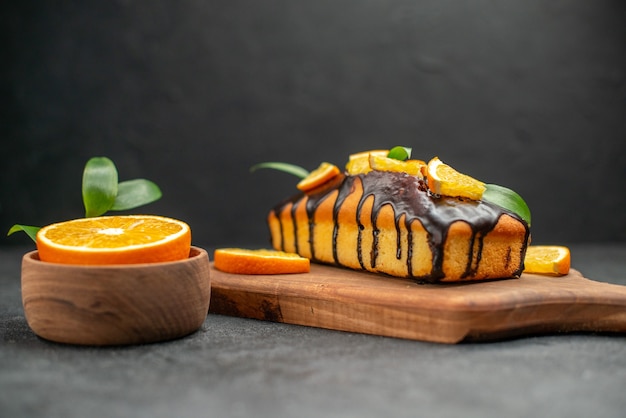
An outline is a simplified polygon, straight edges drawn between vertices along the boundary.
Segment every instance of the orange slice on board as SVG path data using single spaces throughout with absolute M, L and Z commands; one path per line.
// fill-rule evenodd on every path
M 274 250 L 262 249 L 223 248 L 214 250 L 214 267 L 219 270 L 229 273 L 256 275 L 269 274 L 308 273 L 310 270 L 310 260 L 297 254 Z
M 191 244 L 191 230 L 185 222 L 169 218 L 149 215 L 128 215 L 126 216 L 108 216 L 77 219 L 48 225 L 39 230 L 36 241 L 39 256 L 42 261 L 66 264 L 94 265 L 131 264 L 173 261 L 188 258 Z
M 524 263 L 524 272 L 527 273 L 554 275 L 559 276 L 568 274 L 570 269 L 571 257 L 569 249 L 563 246 L 554 246 L 548 245 L 544 246 L 538 245 L 532 245 L 527 247 Z
M 441 195 L 453 197 L 463 197 L 475 200 L 480 200 L 486 188 L 485 183 L 459 172 L 450 166 L 441 161 L 438 157 L 435 157 L 428 162 L 427 170 L 428 186 L 432 192 Z
M 322 162 L 319 167 L 311 172 L 308 176 L 303 179 L 297 184 L 297 188 L 302 191 L 305 192 L 312 190 L 322 185 L 331 180 L 337 176 L 341 173 L 338 167 L 332 164 L 327 162 Z

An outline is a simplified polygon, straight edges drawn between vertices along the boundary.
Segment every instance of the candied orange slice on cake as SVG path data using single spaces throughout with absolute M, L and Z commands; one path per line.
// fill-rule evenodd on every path
M 349 160 L 346 166 L 346 170 L 349 175 L 365 174 L 372 170 L 372 167 L 370 165 L 370 157 L 372 156 L 387 157 L 389 150 L 372 150 L 352 154 L 349 156 Z
M 310 271 L 310 260 L 297 254 L 275 250 L 261 249 L 223 248 L 214 250 L 214 267 L 222 272 L 255 275 L 272 274 L 307 273 Z
M 426 162 L 419 160 L 405 160 L 403 161 L 374 154 L 370 154 L 369 160 L 369 164 L 372 169 L 378 171 L 398 172 L 416 176 L 422 177 L 422 168 L 426 166 Z
M 524 272 L 528 273 L 554 275 L 559 276 L 568 274 L 570 269 L 571 259 L 570 250 L 566 247 L 562 246 L 544 245 L 532 245 L 527 247 L 524 263 Z
M 174 261 L 189 258 L 191 235 L 190 227 L 182 221 L 164 217 L 149 215 L 127 215 L 125 216 L 106 216 L 77 219 L 53 224 L 41 228 L 37 234 L 36 241 L 39 256 L 42 261 L 66 264 L 95 265 L 130 264 Z
M 297 184 L 297 188 L 302 191 L 305 192 L 312 190 L 322 185 L 331 180 L 340 174 L 340 171 L 338 167 L 332 164 L 327 162 L 322 162 L 318 168 L 314 170 Z
M 434 157 L 429 162 L 426 170 L 428 181 L 428 186 L 432 192 L 441 195 L 455 197 L 463 197 L 475 200 L 480 200 L 486 189 L 485 183 L 459 172 L 439 159 L 438 157 Z

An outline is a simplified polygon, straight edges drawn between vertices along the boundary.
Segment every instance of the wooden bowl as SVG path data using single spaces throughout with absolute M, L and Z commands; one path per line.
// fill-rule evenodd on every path
M 207 317 L 210 298 L 209 257 L 204 249 L 191 247 L 189 259 L 172 262 L 125 265 L 92 266 L 67 265 L 44 262 L 39 259 L 37 250 L 28 253 L 23 256 L 21 282 L 23 307 L 28 324 L 39 337 L 56 342 L 83 345 L 122 345 L 148 343 L 169 340 L 187 335 L 199 329 Z

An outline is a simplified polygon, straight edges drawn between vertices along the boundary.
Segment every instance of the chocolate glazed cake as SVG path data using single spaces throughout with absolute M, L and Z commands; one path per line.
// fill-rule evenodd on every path
M 529 225 L 517 215 L 488 202 L 457 197 L 438 196 L 430 192 L 424 180 L 416 176 L 398 172 L 372 171 L 364 174 L 338 176 L 326 185 L 309 193 L 301 193 L 279 204 L 271 210 L 267 217 L 274 249 L 297 253 L 313 261 L 429 282 L 448 282 L 519 277 L 523 269 L 523 261 L 529 238 Z

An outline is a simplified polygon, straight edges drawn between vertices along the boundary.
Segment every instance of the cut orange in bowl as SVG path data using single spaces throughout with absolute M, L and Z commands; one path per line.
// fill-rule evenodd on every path
M 39 257 L 42 261 L 66 264 L 93 265 L 131 264 L 174 261 L 188 258 L 191 245 L 191 232 L 189 226 L 181 221 L 164 217 L 149 215 L 127 215 L 125 216 L 107 216 L 77 219 L 48 225 L 39 230 L 36 241 Z
M 527 247 L 524 263 L 524 273 L 555 275 L 559 276 L 568 274 L 570 268 L 571 260 L 570 252 L 568 248 L 563 246 L 554 246 L 548 245 L 544 246 L 538 245 L 532 245 Z
M 486 188 L 485 183 L 459 172 L 450 166 L 441 161 L 437 156 L 429 161 L 426 172 L 428 180 L 428 186 L 432 192 L 441 195 L 455 197 L 463 197 L 475 200 L 480 200 Z
M 331 180 L 337 176 L 341 173 L 338 167 L 332 164 L 327 162 L 322 162 L 319 167 L 311 172 L 308 176 L 303 179 L 297 184 L 297 188 L 302 191 L 306 192 L 314 189 L 322 185 Z
M 297 254 L 274 250 L 262 249 L 223 248 L 214 250 L 214 267 L 222 272 L 255 275 L 270 274 L 306 273 L 310 271 L 310 260 Z

